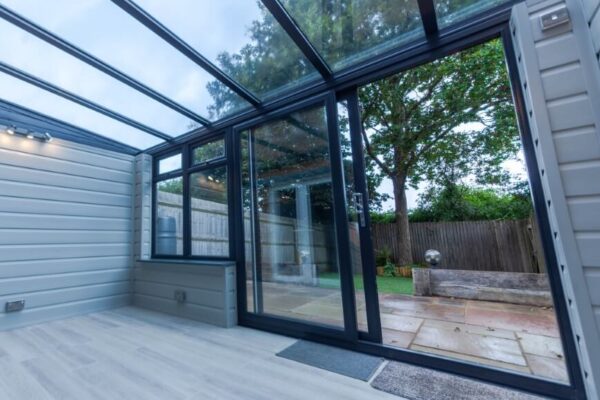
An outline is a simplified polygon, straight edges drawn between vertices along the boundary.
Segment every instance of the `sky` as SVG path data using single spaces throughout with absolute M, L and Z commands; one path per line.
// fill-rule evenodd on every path
M 0 0 L 4 5 L 170 98 L 208 119 L 207 109 L 213 102 L 205 86 L 213 77 L 111 2 L 106 0 Z M 165 106 L 5 21 L 0 19 L 0 61 L 51 83 L 173 136 L 186 132 L 193 121 Z M 248 26 L 261 14 L 255 1 L 223 0 L 209 2 L 193 0 L 139 0 L 136 2 L 213 62 L 221 51 L 236 52 L 250 40 L 246 35 Z M 161 141 L 136 129 L 69 102 L 0 72 L 0 86 L 3 90 L 3 99 L 61 119 L 83 128 L 119 140 L 136 147 L 147 148 Z

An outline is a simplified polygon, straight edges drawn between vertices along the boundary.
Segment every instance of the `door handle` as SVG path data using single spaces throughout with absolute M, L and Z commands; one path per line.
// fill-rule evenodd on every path
M 360 227 L 366 227 L 365 207 L 364 206 L 364 197 L 362 193 L 355 193 L 353 194 L 354 206 L 357 214 Z

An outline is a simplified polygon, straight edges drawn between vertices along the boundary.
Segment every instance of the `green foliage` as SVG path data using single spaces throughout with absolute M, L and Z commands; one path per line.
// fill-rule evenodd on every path
M 431 187 L 425 195 L 421 197 L 418 207 L 410 211 L 409 218 L 411 222 L 448 221 L 489 220 L 499 220 L 522 219 L 529 217 L 532 212 L 532 205 L 526 181 L 507 193 L 503 193 L 489 188 L 474 188 L 463 185 L 449 185 L 445 187 Z
M 372 175 L 383 175 L 389 177 L 403 191 L 407 185 L 414 187 L 424 181 L 440 183 L 443 179 L 455 182 L 464 177 L 474 175 L 481 184 L 506 182 L 506 177 L 501 164 L 506 160 L 515 156 L 519 148 L 519 140 L 509 83 L 506 73 L 502 44 L 498 39 L 435 61 L 365 86 L 359 91 L 362 109 L 363 137 L 368 140 L 369 168 Z
M 383 276 L 387 277 L 391 277 L 395 275 L 395 264 L 388 260 L 384 266 L 383 267 Z
M 393 261 L 393 255 L 390 249 L 386 247 L 382 248 L 382 249 L 378 250 L 375 256 L 376 267 L 377 266 L 384 266 L 389 263 Z
M 183 195 L 183 182 L 182 178 L 175 178 L 173 179 L 166 180 L 158 183 L 158 190 L 162 192 Z

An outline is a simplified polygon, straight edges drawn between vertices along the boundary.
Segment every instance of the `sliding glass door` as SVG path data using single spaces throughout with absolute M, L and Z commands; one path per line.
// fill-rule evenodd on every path
M 243 206 L 246 246 L 247 310 L 255 314 L 281 317 L 344 329 L 344 315 L 340 277 L 339 247 L 336 235 L 330 142 L 326 106 L 321 104 L 254 126 L 241 132 Z

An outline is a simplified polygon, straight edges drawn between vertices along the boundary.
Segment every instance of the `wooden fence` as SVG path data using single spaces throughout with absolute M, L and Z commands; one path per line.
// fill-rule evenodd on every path
M 410 223 L 410 230 L 413 260 L 420 263 L 424 261 L 424 254 L 427 249 L 434 249 L 440 251 L 442 255 L 441 268 L 487 271 L 523 272 L 536 273 L 545 272 L 545 267 L 536 225 L 532 219 L 519 220 Z M 387 248 L 397 257 L 399 240 L 394 224 L 372 224 L 372 234 L 375 251 Z

